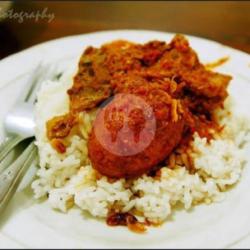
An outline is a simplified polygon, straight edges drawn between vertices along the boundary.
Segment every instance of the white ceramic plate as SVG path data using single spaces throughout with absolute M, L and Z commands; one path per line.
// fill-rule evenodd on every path
M 0 247 L 57 248 L 138 248 L 213 247 L 232 247 L 236 243 L 247 237 L 250 232 L 250 167 L 247 163 L 241 181 L 233 190 L 227 193 L 226 199 L 222 202 L 208 206 L 204 205 L 199 206 L 188 212 L 180 211 L 174 213 L 173 217 L 162 226 L 157 228 L 150 228 L 146 234 L 142 235 L 135 234 L 122 227 L 108 227 L 105 223 L 84 215 L 78 209 L 73 209 L 68 215 L 51 210 L 46 202 L 38 203 L 32 199 L 32 195 L 29 191 L 21 192 L 16 195 L 5 213 L 1 216 Z M 98 46 L 105 42 L 117 39 L 127 39 L 137 42 L 144 42 L 155 39 L 168 41 L 172 38 L 173 34 L 152 31 L 130 30 L 121 30 L 95 33 L 63 38 L 48 42 L 31 48 L 0 61 L 0 141 L 3 137 L 2 119 L 14 103 L 20 91 L 25 84 L 34 66 L 42 59 L 50 64 L 60 63 L 64 66 L 76 63 L 84 48 L 89 45 Z M 250 55 L 224 46 L 218 43 L 199 38 L 189 36 L 190 44 L 197 52 L 202 62 L 210 62 L 229 55 L 230 59 L 224 66 L 218 67 L 217 71 L 229 73 L 234 77 L 229 92 L 235 97 L 237 111 L 249 116 L 250 98 Z

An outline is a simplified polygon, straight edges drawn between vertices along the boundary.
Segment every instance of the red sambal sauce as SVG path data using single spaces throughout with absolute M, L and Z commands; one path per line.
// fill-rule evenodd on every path
M 214 114 L 215 110 L 223 107 L 224 101 L 228 95 L 227 88 L 232 76 L 230 76 L 208 70 L 199 60 L 198 56 L 190 46 L 187 39 L 181 35 L 176 35 L 170 43 L 159 41 L 152 41 L 145 44 L 138 44 L 125 41 L 115 41 L 96 48 L 91 47 L 85 50 L 80 60 L 78 71 L 74 79 L 73 85 L 68 91 L 70 102 L 70 111 L 65 115 L 53 118 L 47 122 L 47 135 L 53 147 L 60 153 L 64 153 L 63 140 L 72 134 L 73 127 L 79 126 L 77 118 L 80 113 L 96 107 L 113 95 L 122 94 L 132 94 L 143 99 L 152 107 L 156 121 L 155 135 L 150 145 L 146 148 L 134 155 L 117 155 L 106 148 L 97 137 L 93 127 L 90 133 L 88 143 L 88 152 L 93 168 L 102 174 L 110 178 L 133 178 L 149 172 L 168 157 L 178 146 L 186 141 L 195 131 L 202 137 L 213 138 L 212 130 L 219 132 L 222 128 L 217 124 Z M 139 134 L 146 121 L 140 117 L 140 112 L 135 112 L 129 119 L 130 124 Z M 122 127 L 119 120 L 111 116 L 109 129 L 115 141 L 118 128 Z M 103 131 L 105 124 L 99 123 L 96 131 Z
M 150 225 L 149 224 L 148 222 L 142 223 L 144 222 L 139 222 L 135 216 L 129 213 L 113 213 L 111 212 L 106 219 L 107 225 L 112 226 L 126 226 L 132 231 L 138 233 L 145 233 L 147 229 L 146 226 Z

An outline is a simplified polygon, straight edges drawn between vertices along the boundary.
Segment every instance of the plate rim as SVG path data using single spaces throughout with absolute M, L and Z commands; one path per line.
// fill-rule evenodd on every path
M 101 34 L 105 35 L 106 34 L 112 33 L 137 32 L 149 32 L 175 36 L 173 35 L 177 34 L 181 34 L 185 36 L 189 37 L 193 39 L 198 39 L 204 42 L 208 42 L 218 46 L 222 46 L 240 54 L 245 57 L 245 56 L 250 57 L 250 54 L 246 52 L 229 46 L 219 42 L 211 39 L 193 35 L 187 33 L 173 32 L 169 32 L 160 30 L 142 29 L 116 29 L 112 30 L 104 30 L 91 32 L 80 34 L 64 36 L 59 38 L 51 39 L 28 47 L 20 51 L 7 56 L 0 60 L 0 64 L 5 63 L 9 60 L 13 60 L 13 57 L 19 56 L 31 51 L 32 50 L 40 48 L 44 46 L 49 46 L 54 43 L 82 37 L 87 36 Z

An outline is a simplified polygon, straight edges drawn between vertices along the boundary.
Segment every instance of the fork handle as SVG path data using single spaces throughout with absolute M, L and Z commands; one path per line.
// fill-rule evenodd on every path
M 11 150 L 24 139 L 22 136 L 18 135 L 12 135 L 6 139 L 0 146 L 0 162 L 4 159 Z
M 0 213 L 2 212 L 7 205 L 12 196 L 14 195 L 22 178 L 28 169 L 31 165 L 36 156 L 37 152 L 36 146 L 35 146 L 34 142 L 31 142 L 27 148 L 24 151 L 18 158 L 18 159 L 9 166 L 0 176 Z

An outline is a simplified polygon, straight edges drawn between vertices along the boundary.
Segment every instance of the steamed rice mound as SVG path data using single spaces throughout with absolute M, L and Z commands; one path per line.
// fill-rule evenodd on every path
M 244 118 L 238 117 L 228 111 L 231 108 L 227 99 L 225 109 L 217 113 L 220 123 L 225 125 L 224 130 L 208 143 L 207 138 L 201 138 L 195 133 L 189 151 L 189 156 L 192 160 L 195 171 L 191 174 L 183 164 L 175 163 L 174 167 L 167 166 L 162 168 L 159 175 L 152 177 L 144 175 L 139 178 L 131 180 L 120 179 L 112 182 L 106 177 L 99 175 L 92 167 L 88 158 L 87 145 L 88 136 L 97 111 L 83 112 L 80 117 L 81 123 L 81 135 L 73 135 L 68 140 L 68 146 L 64 154 L 59 154 L 53 149 L 46 136 L 46 121 L 55 116 L 66 113 L 69 109 L 69 101 L 66 91 L 72 84 L 71 73 L 67 73 L 58 81 L 49 81 L 44 83 L 38 95 L 38 101 L 36 107 L 36 142 L 39 150 L 40 160 L 40 168 L 37 174 L 37 179 L 33 182 L 32 187 L 36 198 L 41 198 L 47 195 L 52 208 L 65 212 L 75 205 L 81 209 L 88 212 L 95 217 L 106 218 L 111 208 L 121 212 L 129 212 L 135 215 L 139 215 L 154 223 L 163 223 L 172 212 L 176 204 L 181 204 L 184 209 L 189 209 L 193 206 L 200 203 L 210 203 L 222 200 L 226 189 L 239 181 L 245 163 L 244 146 L 250 139 L 248 122 Z

